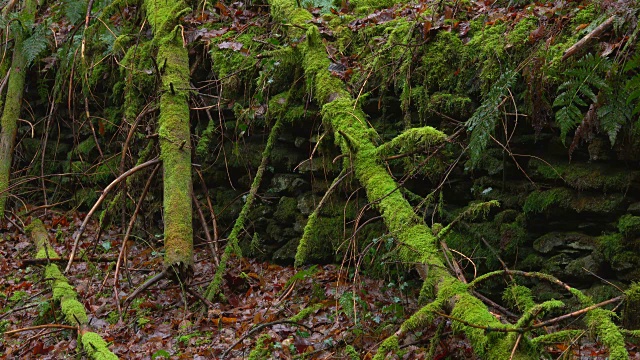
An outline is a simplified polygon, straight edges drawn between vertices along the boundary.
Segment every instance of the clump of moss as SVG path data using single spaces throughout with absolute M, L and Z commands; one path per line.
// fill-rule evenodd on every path
M 565 203 L 571 200 L 571 195 L 568 189 L 562 188 L 556 188 L 546 191 L 535 191 L 529 194 L 523 206 L 523 210 L 526 214 L 541 213 L 551 206 L 561 203 Z
M 527 311 L 535 306 L 531 289 L 527 287 L 520 285 L 514 285 L 507 287 L 503 293 L 503 298 L 511 307 L 516 308 L 523 312 Z
M 502 74 L 504 69 L 505 49 L 505 35 L 507 31 L 506 23 L 497 23 L 490 26 L 479 20 L 470 21 L 470 26 L 471 39 L 467 44 L 468 49 L 466 53 L 465 63 L 471 65 L 470 68 L 478 72 L 478 77 L 480 90 L 484 93 L 488 92 Z
M 298 213 L 297 205 L 297 201 L 293 198 L 289 197 L 282 197 L 279 202 L 276 210 L 274 213 L 274 218 L 278 221 L 282 223 L 289 223 L 293 221 Z
M 558 180 L 562 179 L 565 183 L 573 188 L 578 190 L 601 189 L 605 191 L 616 190 L 625 190 L 637 176 L 636 172 L 616 171 L 612 169 L 605 164 L 593 163 L 575 163 L 571 164 L 563 163 L 547 163 L 536 160 L 529 162 L 534 176 L 538 176 L 546 180 Z
M 538 27 L 538 20 L 535 16 L 531 16 L 523 18 L 519 21 L 507 35 L 507 43 L 512 46 L 518 47 L 525 46 L 529 43 L 531 31 L 532 31 Z
M 256 343 L 254 347 L 250 353 L 248 357 L 249 360 L 259 360 L 266 359 L 271 357 L 270 344 L 268 343 L 271 339 L 270 335 L 265 333 L 260 335 L 256 341 Z
M 627 214 L 619 218 L 617 226 L 619 231 L 627 237 L 629 238 L 634 237 L 640 234 L 640 217 Z

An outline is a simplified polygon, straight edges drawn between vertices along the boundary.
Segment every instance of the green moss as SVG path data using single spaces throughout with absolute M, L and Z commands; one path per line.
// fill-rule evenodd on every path
M 228 88 L 224 92 L 233 95 L 242 90 L 249 78 L 243 76 L 243 71 L 254 68 L 257 65 L 256 50 L 259 44 L 252 39 L 264 32 L 260 27 L 251 26 L 241 34 L 231 31 L 220 37 L 212 39 L 212 47 L 210 53 L 212 60 L 212 69 L 221 80 L 223 85 Z M 238 51 L 234 49 L 220 48 L 217 46 L 224 42 L 230 42 L 242 44 L 242 48 Z
M 438 298 L 438 299 L 434 301 L 423 307 L 412 315 L 409 319 L 405 320 L 401 326 L 401 331 L 404 332 L 418 331 L 422 329 L 431 325 L 437 316 L 434 312 L 439 312 L 444 304 L 442 298 Z
M 308 263 L 318 261 L 327 261 L 323 254 L 334 254 L 338 246 L 344 238 L 343 230 L 344 219 L 341 217 L 324 217 L 320 216 L 314 211 L 308 218 L 304 231 L 296 252 L 295 261 L 296 267 Z
M 527 287 L 520 285 L 515 284 L 506 288 L 503 294 L 503 298 L 511 307 L 516 308 L 523 312 L 527 311 L 535 306 L 535 304 L 532 293 L 531 289 Z
M 580 190 L 601 189 L 605 191 L 618 190 L 625 191 L 636 177 L 637 179 L 637 173 L 630 171 L 617 171 L 606 164 L 594 163 L 547 163 L 533 159 L 529 164 L 533 170 L 533 176 L 541 177 L 546 180 L 558 180 L 562 179 L 565 183 L 575 189 Z
M 429 96 L 421 97 L 421 93 L 418 88 L 413 90 L 417 97 L 415 100 L 418 104 L 421 116 L 426 117 L 426 115 L 432 112 L 439 112 L 456 118 L 465 117 L 470 117 L 472 113 L 472 107 L 473 105 L 471 99 L 467 96 L 459 94 L 454 94 L 446 92 L 435 92 Z
M 106 341 L 97 334 L 93 332 L 87 332 L 81 335 L 81 341 L 82 347 L 92 359 L 99 360 L 114 360 L 119 358 L 108 349 Z
M 555 188 L 547 191 L 535 191 L 529 194 L 523 206 L 523 210 L 525 214 L 542 213 L 548 208 L 553 205 L 564 204 L 571 200 L 571 194 L 566 188 Z
M 372 360 L 384 360 L 389 352 L 398 351 L 399 349 L 399 340 L 397 335 L 392 335 L 384 340 L 381 344 Z
M 513 46 L 517 47 L 527 45 L 529 42 L 529 37 L 531 33 L 534 29 L 538 28 L 538 18 L 533 16 L 529 16 L 531 17 L 526 17 L 520 20 L 508 34 L 507 37 L 507 43 Z
M 266 334 L 261 334 L 258 338 L 254 347 L 250 353 L 248 357 L 249 360 L 258 360 L 267 359 L 271 357 L 270 345 L 268 343 L 271 339 L 270 335 L 265 333 Z
M 467 44 L 466 59 L 466 64 L 471 65 L 471 69 L 478 69 L 481 89 L 485 94 L 491 87 L 496 82 L 503 72 L 505 56 L 505 35 L 507 31 L 506 24 L 500 23 L 489 26 L 478 20 L 470 21 L 470 29 L 471 39 Z
M 638 236 L 640 233 L 640 217 L 627 214 L 619 218 L 617 226 L 619 231 L 627 237 L 629 238 Z
M 460 78 L 458 75 L 464 59 L 467 49 L 458 35 L 452 32 L 442 31 L 436 35 L 435 40 L 427 45 L 423 55 L 421 63 L 417 73 L 423 72 L 425 90 L 428 94 L 440 91 L 450 93 L 458 92 Z M 441 98 L 433 101 L 441 102 L 447 98 Z M 418 106 L 428 106 L 425 103 Z
M 601 13 L 596 4 L 592 3 L 579 9 L 575 15 L 571 20 L 571 26 L 575 27 L 581 25 L 585 24 L 589 24 L 597 18 Z
M 274 213 L 274 218 L 278 221 L 282 223 L 290 223 L 294 221 L 298 212 L 296 199 L 289 197 L 282 197 L 279 202 L 276 210 Z
M 600 340 L 609 350 L 609 360 L 628 359 L 629 355 L 626 349 L 624 339 L 618 327 L 613 322 L 611 318 L 616 316 L 615 313 L 604 309 L 598 308 L 588 312 L 586 316 L 587 325 L 599 336 Z
M 508 326 L 501 323 L 493 316 L 488 312 L 486 306 L 477 298 L 466 292 L 459 292 L 455 306 L 451 313 L 451 316 L 465 320 L 473 324 L 481 324 L 489 328 L 504 328 Z M 461 323 L 453 321 L 452 327 L 455 332 L 463 332 L 473 345 L 475 353 L 482 358 L 504 358 L 494 356 L 488 354 L 496 354 L 498 348 L 489 348 L 488 346 L 491 341 L 496 341 L 499 336 L 495 333 L 491 333 L 485 334 L 485 330 L 468 327 Z
M 363 14 L 370 14 L 373 10 L 387 8 L 391 7 L 397 3 L 402 3 L 407 1 L 382 0 L 350 0 L 350 5 L 354 8 L 355 12 Z
M 360 358 L 357 351 L 356 350 L 352 345 L 347 345 L 344 350 L 344 352 L 348 357 L 351 360 L 360 360 Z
M 175 26 L 180 15 L 185 9 L 185 5 L 179 1 L 172 6 L 160 4 L 149 0 L 146 4 L 147 10 L 147 17 L 154 30 L 154 43 L 158 45 L 157 63 L 163 67 L 160 104 L 159 131 L 161 155 L 163 163 L 164 194 L 163 198 L 164 216 L 165 267 L 176 267 L 182 273 L 193 265 L 193 251 L 191 158 L 190 133 L 189 123 L 190 113 L 187 101 L 190 87 L 189 61 L 187 50 L 183 45 L 180 29 Z
M 559 331 L 555 331 L 549 334 L 545 334 L 532 339 L 533 346 L 538 345 L 556 343 L 561 343 L 572 342 L 576 339 L 584 335 L 584 330 L 561 330 Z
M 44 225 L 40 219 L 34 219 L 24 230 L 26 234 L 30 236 L 34 242 L 36 247 L 36 259 L 42 259 L 56 257 L 58 256 L 54 248 L 50 244 L 48 238 L 48 234 L 44 226 Z
M 288 319 L 289 321 L 298 322 L 299 322 L 305 319 L 309 316 L 316 312 L 323 307 L 323 303 L 319 303 L 307 307 L 298 312 L 297 314 L 293 316 Z
M 446 135 L 440 131 L 428 126 L 427 127 L 413 128 L 405 131 L 396 137 L 378 148 L 378 153 L 380 157 L 384 157 L 394 155 L 394 149 L 399 154 L 414 152 L 427 149 L 446 140 Z
M 636 302 L 640 301 L 640 283 L 638 282 L 633 282 L 625 292 L 625 296 L 626 296 L 629 302 Z

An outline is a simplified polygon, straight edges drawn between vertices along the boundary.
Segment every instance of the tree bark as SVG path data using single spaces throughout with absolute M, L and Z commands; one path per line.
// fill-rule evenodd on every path
M 145 0 L 147 19 L 154 32 L 154 43 L 158 45 L 157 62 L 162 80 L 160 92 L 159 138 L 163 168 L 164 233 L 165 251 L 164 263 L 165 269 L 171 269 L 181 281 L 191 276 L 193 261 L 193 241 L 191 196 L 192 190 L 191 165 L 191 152 L 188 97 L 189 93 L 189 61 L 182 34 L 183 27 L 177 21 L 186 11 L 190 11 L 182 1 L 163 1 Z
M 3 219 L 8 192 L 13 151 L 17 132 L 17 123 L 20 115 L 22 99 L 24 90 L 27 67 L 27 59 L 23 51 L 23 43 L 25 39 L 25 31 L 22 23 L 19 31 L 15 32 L 14 37 L 14 44 L 12 60 L 7 85 L 7 93 L 0 122 L 0 222 Z M 27 0 L 22 11 L 31 20 L 35 19 L 36 1 L 32 0 Z

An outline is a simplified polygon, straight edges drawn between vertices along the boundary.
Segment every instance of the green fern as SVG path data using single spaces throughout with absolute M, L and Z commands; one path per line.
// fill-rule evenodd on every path
M 84 18 L 86 11 L 87 4 L 85 1 L 77 0 L 63 0 L 63 6 L 66 18 L 73 24 L 77 24 L 81 20 Z
M 624 125 L 631 121 L 634 111 L 627 101 L 629 97 L 629 93 L 626 88 L 613 89 L 610 87 L 604 90 L 603 105 L 598 109 L 597 113 L 600 129 L 608 135 L 611 145 L 615 145 L 618 133 Z M 617 83 L 614 81 L 610 83 Z
M 627 104 L 630 105 L 635 104 L 632 111 L 634 115 L 640 113 L 640 101 L 638 101 L 640 98 L 640 53 L 637 53 L 625 66 L 624 71 L 628 73 L 629 72 L 635 72 L 634 76 L 629 79 L 625 85 L 625 89 L 628 93 L 628 97 L 626 99 Z
M 46 35 L 46 27 L 40 24 L 33 30 L 32 35 L 25 39 L 22 45 L 22 50 L 25 57 L 27 61 L 27 65 L 29 65 L 43 52 L 48 48 L 48 41 Z
M 581 109 L 587 107 L 589 103 L 597 103 L 597 97 L 596 93 L 603 90 L 608 92 L 608 86 L 604 79 L 604 74 L 611 69 L 611 61 L 605 58 L 597 57 L 592 54 L 588 54 L 576 62 L 576 65 L 564 73 L 569 79 L 558 87 L 558 95 L 553 103 L 553 107 L 558 109 L 555 114 L 556 120 L 556 124 L 560 127 L 563 144 L 565 143 L 567 133 L 581 123 L 584 117 Z
M 484 150 L 486 149 L 491 134 L 495 128 L 500 116 L 499 108 L 502 103 L 504 98 L 508 95 L 508 91 L 514 84 L 518 77 L 518 72 L 510 70 L 503 73 L 496 83 L 492 86 L 481 105 L 476 110 L 470 119 L 466 122 L 467 130 L 471 132 L 469 147 L 470 151 L 471 164 L 474 168 L 478 163 Z

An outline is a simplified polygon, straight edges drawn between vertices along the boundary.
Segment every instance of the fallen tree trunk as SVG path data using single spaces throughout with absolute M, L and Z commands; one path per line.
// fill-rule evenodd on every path
M 448 312 L 452 318 L 463 320 L 453 322 L 454 330 L 464 332 L 478 356 L 488 359 L 538 359 L 537 349 L 531 343 L 515 332 L 493 332 L 489 330 L 513 328 L 513 325 L 503 324 L 490 313 L 486 305 L 471 293 L 472 288 L 451 274 L 445 265 L 436 237 L 422 219 L 416 216 L 411 205 L 398 190 L 398 185 L 384 166 L 382 159 L 390 146 L 375 147 L 373 140 L 377 135 L 375 130 L 367 125 L 366 116 L 340 80 L 329 72 L 330 63 L 317 26 L 309 23 L 313 17 L 308 11 L 297 6 L 296 0 L 270 0 L 271 12 L 276 21 L 290 24 L 289 35 L 293 38 L 307 37 L 296 49 L 300 52 L 308 88 L 322 107 L 323 122 L 332 129 L 337 143 L 354 169 L 356 177 L 364 188 L 370 201 L 381 214 L 388 229 L 401 244 L 400 257 L 403 262 L 414 264 L 424 281 L 423 295 L 435 299 L 408 319 L 396 333 L 382 343 L 375 358 L 383 359 L 389 351 L 398 350 L 400 337 L 409 331 L 417 330 L 433 322 L 440 312 Z M 610 349 L 612 359 L 624 359 L 628 357 L 619 329 L 611 321 L 611 314 L 605 314 L 603 309 L 595 309 L 587 317 L 587 321 Z M 425 127 L 421 141 L 432 144 L 445 141 L 447 137 L 443 132 Z M 516 326 L 531 320 L 533 316 L 526 312 Z M 534 308 L 540 312 L 558 304 L 554 304 Z M 588 302 L 588 298 L 576 292 L 582 302 Z M 466 326 L 479 323 L 481 327 Z M 296 257 L 297 262 L 303 260 Z
M 118 359 L 118 357 L 109 350 L 107 346 L 107 342 L 99 335 L 91 330 L 89 324 L 88 317 L 83 305 L 78 301 L 77 294 L 67 279 L 62 273 L 56 264 L 50 263 L 45 266 L 44 277 L 48 281 L 51 286 L 53 294 L 53 300 L 59 303 L 65 319 L 68 324 L 77 326 L 78 334 L 78 342 L 90 357 L 97 360 L 103 360 Z M 48 238 L 47 232 L 42 222 L 37 218 L 25 229 L 32 239 L 36 246 L 36 259 L 42 259 L 57 258 L 58 255 L 50 244 Z

